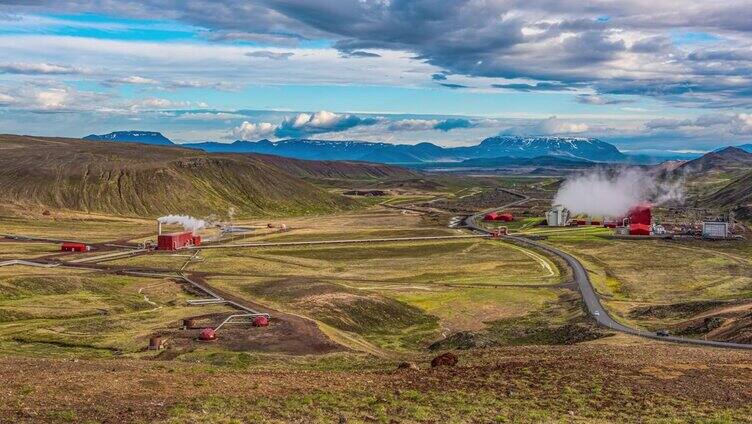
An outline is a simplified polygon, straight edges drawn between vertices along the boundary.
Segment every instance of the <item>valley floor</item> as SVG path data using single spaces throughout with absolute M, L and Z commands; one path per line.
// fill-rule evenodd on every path
M 446 227 L 452 215 L 438 206 L 460 209 L 501 196 L 516 203 L 522 213 L 544 201 L 549 181 L 531 181 L 525 205 L 508 193 L 464 186 L 445 193 L 410 194 L 410 208 L 398 209 L 399 196 L 382 199 L 360 211 L 287 218 L 282 221 L 237 220 L 234 225 L 254 227 L 250 233 L 225 239 L 226 244 L 398 238 L 406 240 L 362 244 L 239 246 L 172 252 L 142 252 L 109 258 L 154 237 L 153 220 L 60 212 L 30 217 L 17 213 L 0 216 L 1 232 L 40 239 L 0 239 L 0 260 L 23 259 L 58 265 L 50 269 L 15 265 L 0 268 L 0 393 L 0 422 L 158 422 L 165 423 L 304 422 L 589 422 L 731 423 L 752 421 L 752 352 L 685 346 L 615 334 L 600 328 L 586 315 L 568 269 L 555 258 L 504 241 L 476 238 L 427 240 L 422 237 L 461 235 L 465 230 Z M 686 337 L 727 337 L 744 342 L 751 305 L 752 267 L 749 242 L 725 243 L 614 240 L 601 228 L 550 230 L 537 227 L 536 211 L 518 217 L 511 229 L 546 238 L 542 241 L 569 251 L 584 263 L 605 306 L 618 320 L 648 329 L 686 330 Z M 219 329 L 217 342 L 196 341 L 201 328 L 217 325 L 237 310 L 226 304 L 191 306 L 188 301 L 206 297 L 180 276 L 212 287 L 225 298 L 272 315 L 268 328 L 232 325 Z M 96 248 L 89 253 L 61 253 L 60 239 L 84 240 Z M 430 368 L 431 357 L 450 350 L 460 357 L 457 367 Z M 711 331 L 691 324 L 712 316 L 725 320 Z M 165 350 L 145 350 L 150 337 L 157 335 L 166 340 Z M 182 319 L 195 319 L 195 329 L 181 329 Z M 417 369 L 397 369 L 404 361 L 417 365 Z

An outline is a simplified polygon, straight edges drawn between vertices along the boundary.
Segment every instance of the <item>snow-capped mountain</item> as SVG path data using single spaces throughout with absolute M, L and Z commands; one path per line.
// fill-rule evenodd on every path
M 387 163 L 407 163 L 460 161 L 468 159 L 505 157 L 528 158 L 543 156 L 556 156 L 600 162 L 613 162 L 627 159 L 615 146 L 597 139 L 565 137 L 530 137 L 498 136 L 485 139 L 479 145 L 466 147 L 445 148 L 429 143 L 421 143 L 414 145 L 401 145 L 382 143 L 351 141 L 336 141 L 301 139 L 292 139 L 276 141 L 263 140 L 255 142 L 239 140 L 229 144 L 212 142 L 182 145 L 184 146 L 214 152 L 263 153 L 303 159 L 328 160 L 357 160 Z

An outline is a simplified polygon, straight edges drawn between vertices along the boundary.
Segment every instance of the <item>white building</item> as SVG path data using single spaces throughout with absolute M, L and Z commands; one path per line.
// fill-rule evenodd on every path
M 703 222 L 702 233 L 703 238 L 716 238 L 716 239 L 728 237 L 728 222 L 713 222 L 707 221 Z
M 569 219 L 569 211 L 561 205 L 555 205 L 546 213 L 546 217 L 548 226 L 565 226 Z

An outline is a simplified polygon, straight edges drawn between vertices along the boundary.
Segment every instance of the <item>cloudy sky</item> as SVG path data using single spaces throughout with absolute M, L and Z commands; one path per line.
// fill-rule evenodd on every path
M 752 0 L 727 1 L 653 0 L 592 1 L 568 0 L 147 0 L 0 0 L 0 132 L 45 135 L 75 136 L 129 129 L 160 131 L 177 142 L 194 141 L 302 137 L 388 141 L 398 143 L 429 141 L 444 145 L 468 145 L 495 134 L 595 136 L 629 150 L 700 151 L 752 141 Z

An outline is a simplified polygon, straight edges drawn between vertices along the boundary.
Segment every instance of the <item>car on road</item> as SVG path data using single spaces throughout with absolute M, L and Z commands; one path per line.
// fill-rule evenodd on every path
M 595 317 L 599 317 L 600 316 L 600 312 L 598 311 L 594 311 L 593 314 Z
M 657 336 L 662 337 L 668 337 L 670 336 L 670 332 L 668 330 L 662 329 L 663 330 L 658 330 L 656 333 Z

